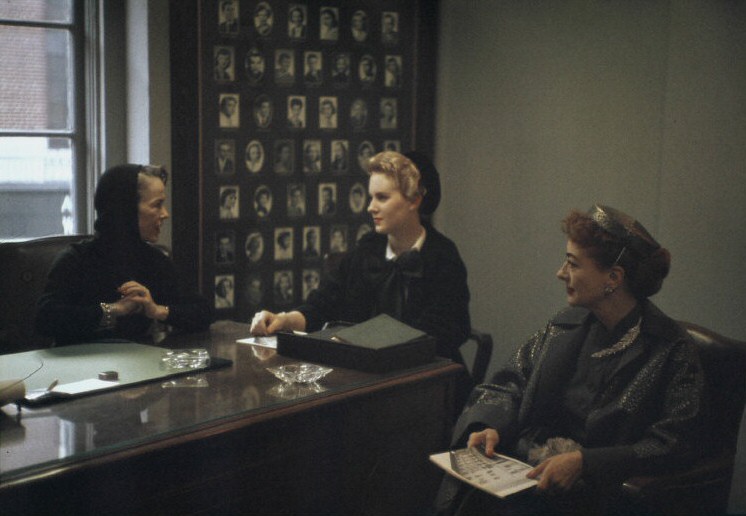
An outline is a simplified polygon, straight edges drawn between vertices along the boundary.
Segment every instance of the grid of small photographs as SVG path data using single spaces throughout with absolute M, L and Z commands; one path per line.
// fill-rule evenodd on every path
M 300 304 L 321 282 L 322 260 L 326 253 L 349 250 L 363 234 L 372 230 L 368 206 L 366 164 L 369 157 L 382 150 L 403 150 L 410 146 L 412 91 L 411 63 L 413 59 L 413 5 L 402 0 L 291 2 L 285 1 L 205 0 L 203 30 L 209 44 L 204 46 L 202 96 L 204 215 L 205 238 L 203 244 L 205 292 L 212 289 L 218 317 L 248 320 L 257 309 L 284 310 Z

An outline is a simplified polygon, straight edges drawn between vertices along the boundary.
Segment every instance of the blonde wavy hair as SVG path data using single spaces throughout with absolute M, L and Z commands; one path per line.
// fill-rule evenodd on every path
M 413 202 L 419 197 L 423 197 L 426 193 L 424 188 L 421 184 L 421 173 L 414 163 L 410 159 L 398 152 L 392 151 L 385 151 L 377 154 L 370 158 L 368 162 L 367 172 L 369 176 L 375 173 L 383 174 L 393 180 L 397 188 L 408 201 Z

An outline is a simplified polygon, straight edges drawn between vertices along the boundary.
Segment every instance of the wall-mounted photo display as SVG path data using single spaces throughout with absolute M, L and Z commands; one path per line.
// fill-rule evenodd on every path
M 174 178 L 174 205 L 179 209 L 179 225 L 174 232 L 174 245 L 193 250 L 179 267 L 188 271 L 197 269 L 201 292 L 214 292 L 215 308 L 222 310 L 220 317 L 248 320 L 257 309 L 290 310 L 319 286 L 325 253 L 349 251 L 364 234 L 373 230 L 369 206 L 367 169 L 370 158 L 382 150 L 406 151 L 414 148 L 421 132 L 431 131 L 433 81 L 423 80 L 414 85 L 413 77 L 433 77 L 434 68 L 420 69 L 421 59 L 432 59 L 422 41 L 430 41 L 422 18 L 415 23 L 415 12 L 425 12 L 425 0 L 327 0 L 199 0 L 198 25 L 185 22 L 173 37 L 185 44 L 174 46 L 173 93 L 184 100 L 174 103 L 174 170 L 194 171 L 187 177 Z M 198 62 L 185 55 L 198 49 Z

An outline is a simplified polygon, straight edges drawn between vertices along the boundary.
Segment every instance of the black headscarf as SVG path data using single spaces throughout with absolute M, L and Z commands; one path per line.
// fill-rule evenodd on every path
M 420 184 L 425 190 L 422 202 L 420 206 L 419 212 L 424 222 L 429 222 L 432 216 L 439 204 L 441 197 L 441 190 L 438 170 L 429 158 L 423 153 L 416 151 L 410 151 L 403 154 L 412 161 L 420 172 L 421 176 Z
M 139 195 L 138 190 L 138 175 L 143 166 L 135 164 L 126 164 L 113 167 L 105 171 L 98 182 L 93 203 L 98 215 L 93 226 L 96 232 L 95 245 L 97 252 L 105 258 L 117 280 L 122 282 L 130 280 L 145 281 L 148 274 L 147 257 L 151 247 L 141 239 L 139 231 L 138 214 Z

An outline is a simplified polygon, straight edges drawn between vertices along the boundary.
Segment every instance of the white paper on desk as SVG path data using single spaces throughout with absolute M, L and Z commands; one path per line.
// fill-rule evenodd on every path
M 277 348 L 277 336 L 264 336 L 260 337 L 253 337 L 236 340 L 237 343 L 255 345 L 275 349 Z
M 97 379 L 89 379 L 81 381 L 58 385 L 54 387 L 53 392 L 57 392 L 72 395 L 99 390 L 106 389 L 119 385 L 119 381 L 105 381 Z

